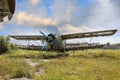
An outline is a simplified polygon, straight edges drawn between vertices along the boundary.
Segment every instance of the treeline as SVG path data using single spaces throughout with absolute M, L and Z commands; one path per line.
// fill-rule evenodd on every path
M 1 54 L 5 53 L 11 50 L 12 49 L 16 49 L 16 45 L 9 43 L 9 39 L 10 41 L 9 37 L 6 37 L 0 36 L 0 54 Z

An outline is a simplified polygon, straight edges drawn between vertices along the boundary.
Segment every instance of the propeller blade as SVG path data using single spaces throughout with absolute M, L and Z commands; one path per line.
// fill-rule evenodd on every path
M 52 41 L 58 46 L 62 46 L 60 45 L 62 44 L 57 41 L 52 39 Z
M 41 50 L 45 49 L 45 48 L 48 44 L 46 41 L 45 43 L 41 49 Z
M 41 31 L 39 32 L 46 37 L 48 37 L 46 34 Z

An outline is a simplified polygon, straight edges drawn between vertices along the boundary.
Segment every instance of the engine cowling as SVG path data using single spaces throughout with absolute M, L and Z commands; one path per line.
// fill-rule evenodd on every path
M 46 36 L 46 40 L 49 44 L 50 43 L 54 42 L 52 41 L 55 40 L 55 35 L 51 33 L 50 35 L 49 33 L 47 38 Z

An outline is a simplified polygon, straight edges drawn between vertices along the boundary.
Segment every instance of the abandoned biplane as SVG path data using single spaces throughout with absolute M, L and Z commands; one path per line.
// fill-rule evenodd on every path
M 3 22 L 11 20 L 11 19 L 13 16 L 15 9 L 15 0 L 0 0 L 0 22 Z M 5 21 L 5 19 L 6 19 L 6 20 Z
M 9 35 L 9 37 L 11 37 L 17 40 L 40 40 L 45 42 L 43 46 L 19 46 L 19 48 L 24 49 L 41 50 L 50 51 L 48 50 L 52 51 L 51 50 L 64 52 L 70 50 L 78 50 L 83 49 L 98 48 L 103 47 L 103 45 L 96 45 L 80 46 L 66 46 L 66 40 L 68 39 L 83 38 L 94 37 L 105 36 L 109 36 L 115 34 L 117 32 L 116 28 L 115 30 L 111 30 L 99 31 L 93 32 L 79 33 L 71 34 L 61 35 L 59 36 L 55 34 L 51 34 L 53 33 L 47 35 L 40 31 L 40 33 L 43 35 Z

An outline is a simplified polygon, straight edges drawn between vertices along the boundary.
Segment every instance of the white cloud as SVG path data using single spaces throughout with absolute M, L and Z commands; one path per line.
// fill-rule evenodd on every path
M 56 26 L 58 29 L 63 26 L 69 24 L 76 28 L 80 28 L 84 25 L 90 26 L 88 27 L 92 29 L 96 28 L 101 30 L 104 29 L 109 29 L 114 28 L 114 26 L 118 25 L 118 23 L 120 19 L 116 19 L 116 8 L 111 1 L 112 0 L 90 0 L 90 2 L 89 6 L 85 6 L 84 8 L 77 5 L 77 0 L 68 0 L 70 1 L 62 0 L 58 0 L 53 3 L 53 4 L 49 6 L 49 8 L 51 11 L 51 15 L 50 17 L 46 17 L 47 15 L 47 9 L 45 8 L 39 12 L 40 14 L 40 15 L 34 11 L 30 10 L 28 10 L 21 12 L 17 15 L 17 23 L 22 25 L 35 26 Z M 35 0 L 31 0 L 31 2 L 34 1 L 37 3 L 37 1 Z M 46 5 L 40 5 L 40 8 L 44 6 Z M 38 9 L 37 7 L 36 12 Z M 43 11 L 44 9 L 45 11 L 45 12 Z M 60 33 L 62 33 L 61 31 Z M 45 17 L 42 17 L 43 16 Z
M 77 25 L 77 27 L 70 24 L 67 24 L 63 26 L 58 28 L 58 30 L 64 34 L 73 33 L 77 33 L 89 31 L 95 31 L 96 29 L 95 28 L 93 29 L 87 26 L 83 26 L 85 25 L 78 27 Z
M 92 13 L 91 11 L 91 16 L 88 16 L 88 20 L 89 18 L 88 23 L 88 24 L 95 27 L 101 26 L 102 27 L 106 26 L 105 28 L 109 29 L 110 27 L 106 27 L 109 26 L 111 25 L 108 25 L 112 23 L 113 25 L 115 20 L 116 20 L 116 16 L 117 14 L 116 9 L 112 2 L 110 1 L 112 0 L 95 0 L 90 2 L 94 3 L 92 4 L 91 5 L 92 9 L 91 7 Z
M 50 18 L 40 18 L 40 17 L 33 14 L 30 14 L 26 12 L 20 12 L 17 16 L 17 23 L 20 25 L 25 25 L 23 24 L 27 25 L 26 24 L 29 26 L 36 27 L 37 26 L 41 26 L 39 25 L 44 26 L 55 26 L 57 24 L 56 21 L 55 21 Z
M 34 6 L 38 4 L 41 0 L 30 0 L 32 5 Z

